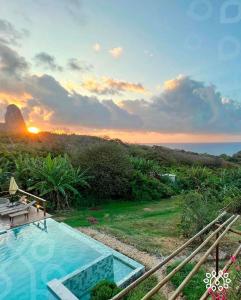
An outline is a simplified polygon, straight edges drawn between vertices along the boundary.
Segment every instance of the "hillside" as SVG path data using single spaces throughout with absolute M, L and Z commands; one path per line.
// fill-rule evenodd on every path
M 2 133 L 0 136 L 0 149 L 1 153 L 9 154 L 19 152 L 39 153 L 46 154 L 50 152 L 53 154 L 62 154 L 66 153 L 74 159 L 77 159 L 78 153 L 82 152 L 86 147 L 90 147 L 95 144 L 104 143 L 117 143 L 123 146 L 128 152 L 130 154 L 134 156 L 138 156 L 149 159 L 153 159 L 157 161 L 162 165 L 170 166 L 171 165 L 196 165 L 212 167 L 231 167 L 236 165 L 232 162 L 232 158 L 228 157 L 224 158 L 211 155 L 189 152 L 182 150 L 175 150 L 161 146 L 148 146 L 124 143 L 120 140 L 111 140 L 107 138 L 103 138 L 99 137 L 73 134 L 72 135 L 62 134 L 57 134 L 45 132 L 42 132 L 37 135 L 31 134 L 13 134 L 11 135 Z

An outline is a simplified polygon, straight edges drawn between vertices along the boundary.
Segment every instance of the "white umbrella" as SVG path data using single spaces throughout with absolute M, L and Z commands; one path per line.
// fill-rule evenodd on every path
M 9 190 L 9 194 L 12 195 L 16 194 L 17 190 L 18 190 L 18 186 L 14 178 L 15 177 L 11 177 L 10 181 Z

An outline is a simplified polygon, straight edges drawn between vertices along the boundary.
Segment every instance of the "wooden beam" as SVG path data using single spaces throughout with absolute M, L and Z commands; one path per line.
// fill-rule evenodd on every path
M 237 234 L 241 236 L 241 231 L 235 230 L 231 228 L 228 230 L 233 233 Z M 216 224 L 216 226 L 220 227 L 221 225 L 220 224 Z

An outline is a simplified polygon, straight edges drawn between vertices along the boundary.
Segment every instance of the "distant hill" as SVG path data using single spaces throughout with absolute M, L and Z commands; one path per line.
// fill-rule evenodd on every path
M 44 155 L 49 152 L 56 154 L 62 154 L 66 153 L 75 158 L 78 159 L 78 154 L 85 149 L 99 143 L 117 143 L 122 145 L 127 150 L 129 154 L 135 156 L 135 155 L 149 159 L 155 159 L 162 165 L 196 165 L 212 167 L 230 167 L 235 166 L 234 162 L 228 160 L 233 160 L 229 157 L 224 158 L 206 154 L 201 154 L 179 150 L 175 150 L 160 146 L 149 146 L 129 144 L 125 143 L 120 140 L 111 140 L 107 138 L 96 137 L 92 136 L 78 135 L 73 134 L 69 135 L 65 134 L 57 134 L 45 132 L 42 132 L 36 135 L 30 134 L 10 134 L 2 133 L 0 136 L 0 151 L 5 153 L 24 152 L 42 154 Z

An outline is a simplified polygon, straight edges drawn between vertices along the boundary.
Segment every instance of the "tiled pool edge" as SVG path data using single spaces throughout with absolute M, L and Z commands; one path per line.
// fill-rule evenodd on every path
M 111 248 L 89 236 L 70 226 L 62 222 L 58 224 L 60 224 L 65 228 L 77 238 L 78 238 L 82 241 L 85 240 L 87 244 L 88 244 L 98 252 L 103 253 L 107 253 L 111 252 L 116 258 L 128 265 L 132 268 L 135 268 L 136 272 L 138 270 L 142 270 L 144 273 L 145 268 L 143 265 L 136 261 Z
M 79 299 L 63 284 L 66 280 L 72 277 L 76 274 L 83 272 L 88 268 L 94 265 L 102 260 L 107 258 L 111 256 L 127 265 L 134 270 L 130 273 L 120 281 L 115 284 L 120 287 L 124 287 L 128 285 L 144 273 L 145 267 L 139 263 L 128 257 L 96 240 L 64 223 L 59 223 L 60 227 L 67 229 L 68 233 L 74 235 L 74 237 L 84 241 L 98 252 L 103 253 L 100 257 L 93 262 L 82 267 L 60 279 L 59 280 L 55 279 L 48 283 L 48 287 L 58 299 L 65 300 L 74 300 Z
M 77 269 L 71 273 L 58 280 L 59 279 L 55 279 L 47 283 L 49 290 L 54 293 L 57 298 L 63 300 L 70 300 L 79 299 L 74 295 L 77 294 L 82 296 L 90 291 L 90 289 L 102 279 L 106 279 L 113 280 L 114 276 L 113 271 L 113 257 L 112 253 L 107 255 L 103 255 L 98 258 L 92 262 L 82 267 Z M 99 275 L 96 279 L 96 272 Z

